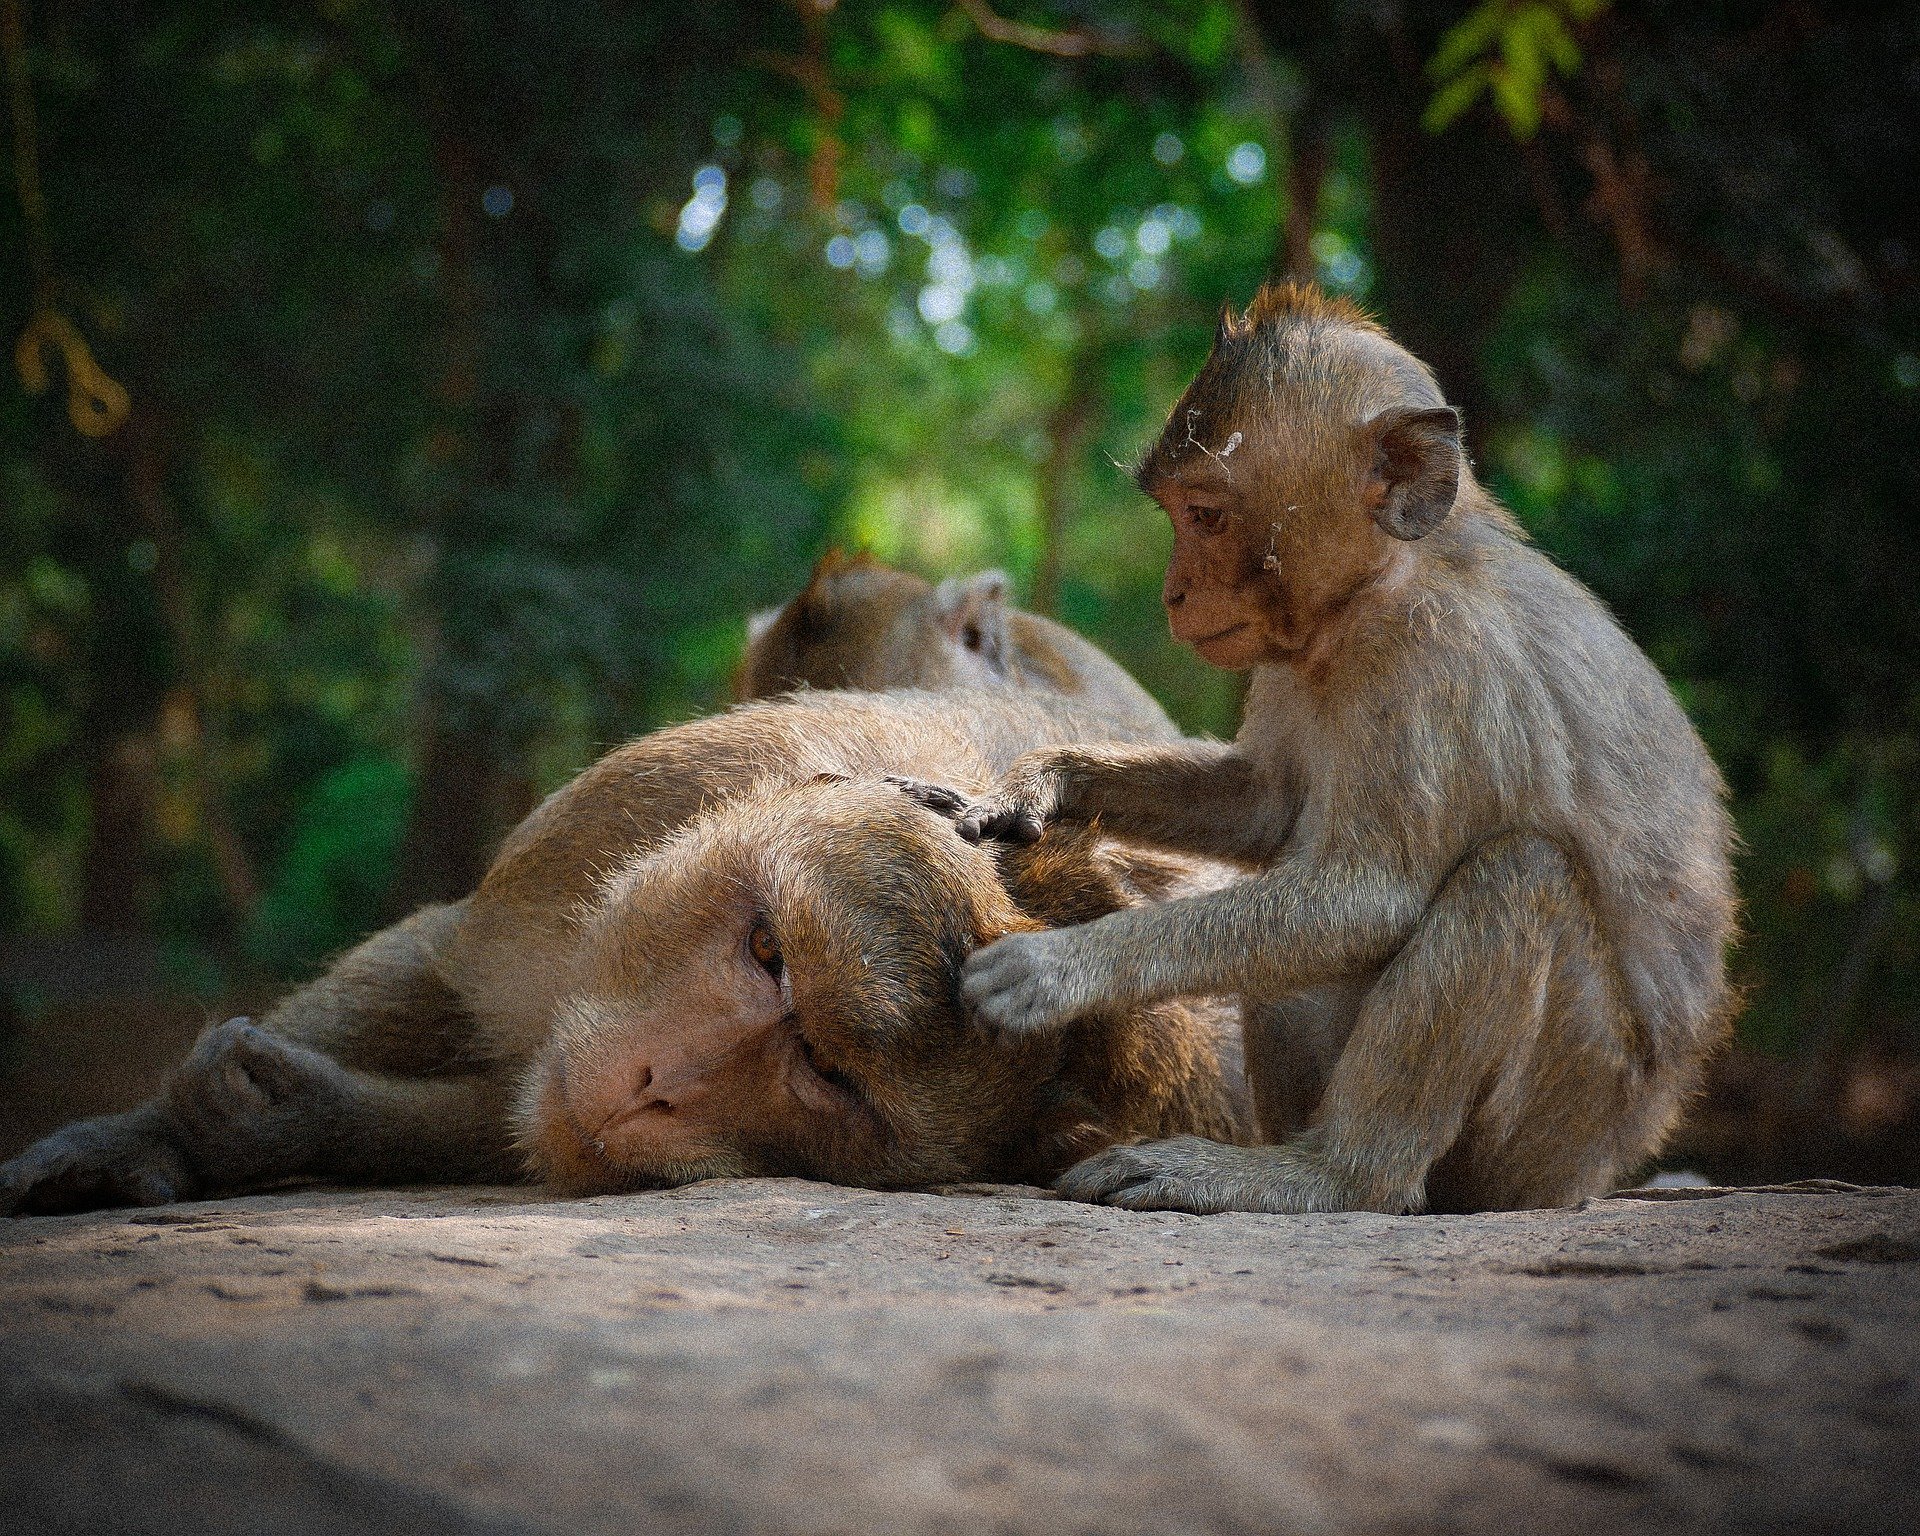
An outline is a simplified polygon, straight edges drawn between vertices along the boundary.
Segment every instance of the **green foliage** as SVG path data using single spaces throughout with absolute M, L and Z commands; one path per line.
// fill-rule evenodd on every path
M 248 956 L 274 973 L 293 971 L 364 937 L 368 914 L 378 910 L 393 875 L 413 797 L 413 778 L 403 764 L 381 757 L 354 758 L 323 773 L 298 809 L 273 882 L 260 901 L 245 939 Z
M 1445 130 L 1484 97 L 1490 97 L 1515 139 L 1530 140 L 1540 128 L 1544 93 L 1552 75 L 1573 76 L 1582 59 L 1572 28 L 1605 12 L 1611 0 L 1484 0 L 1448 30 L 1426 67 L 1436 87 L 1421 121 L 1430 133 Z

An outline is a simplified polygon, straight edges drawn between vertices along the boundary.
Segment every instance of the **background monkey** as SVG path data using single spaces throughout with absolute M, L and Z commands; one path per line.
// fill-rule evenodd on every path
M 1723 956 L 1736 920 L 1720 777 L 1659 675 L 1589 592 L 1536 551 L 1469 471 L 1457 419 L 1424 365 L 1348 304 L 1290 285 L 1263 290 L 1241 318 L 1224 315 L 1210 355 L 1136 473 L 1175 529 L 1163 595 L 1174 634 L 1219 666 L 1253 670 L 1243 725 L 1233 745 L 1049 748 L 1020 761 L 993 797 L 959 812 L 962 833 L 1035 837 L 1050 819 L 1095 820 L 1112 834 L 1238 862 L 1258 872 L 1224 889 L 995 944 L 967 963 L 963 989 L 984 1017 L 1018 1033 L 1054 1026 L 1085 1008 L 1229 991 L 1267 1004 L 1248 1013 L 1247 1061 L 1264 1136 L 1278 1145 L 1228 1149 L 1189 1139 L 1112 1149 L 1062 1178 L 1067 1193 L 1137 1207 L 1276 1211 L 1470 1209 L 1562 1204 L 1605 1188 L 1656 1148 L 1730 1017 Z
M 427 909 L 368 940 L 263 1019 L 212 1026 L 154 1100 L 127 1114 L 69 1125 L 0 1169 L 0 1212 L 41 1212 L 229 1193 L 293 1176 L 367 1182 L 499 1180 L 534 1172 L 566 1192 L 626 1189 L 723 1174 L 794 1173 L 884 1186 L 976 1177 L 1042 1179 L 1112 1139 L 1192 1129 L 1231 1139 L 1249 1123 L 1235 1101 L 1234 1045 L 1217 1014 L 1173 1004 L 1114 1010 L 1061 1037 L 1005 1042 L 964 1025 L 956 987 L 963 955 L 1001 933 L 1093 918 L 1186 881 L 1182 867 L 1105 848 L 1090 835 L 1049 848 L 983 853 L 884 780 L 891 772 L 947 777 L 983 790 L 1025 747 L 1115 734 L 1111 722 L 1054 700 L 1003 693 L 820 694 L 759 704 L 657 733 L 611 753 L 545 802 L 511 835 L 478 891 L 464 902 Z
M 1099 648 L 1061 624 L 1010 606 L 1005 573 L 988 571 L 931 584 L 917 576 L 882 565 L 864 554 L 848 559 L 833 551 L 817 563 L 804 589 L 781 608 L 756 615 L 749 621 L 749 643 L 736 686 L 742 698 L 766 697 L 800 687 L 855 689 L 1001 687 L 1062 695 L 1121 721 L 1129 730 L 1172 739 L 1178 732 L 1161 707 L 1129 673 Z

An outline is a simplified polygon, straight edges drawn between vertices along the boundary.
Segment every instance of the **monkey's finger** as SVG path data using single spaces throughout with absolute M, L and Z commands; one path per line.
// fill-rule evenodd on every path
M 961 987 L 963 998 L 977 1006 L 986 1005 L 1005 998 L 1028 982 L 1034 970 L 1033 963 L 1018 935 L 1002 939 L 978 951 L 966 960 L 961 973 Z
M 0 1168 L 0 1216 L 59 1214 L 71 1211 L 125 1205 L 151 1205 L 169 1203 L 180 1197 L 172 1170 L 143 1160 L 137 1147 L 116 1154 L 106 1147 L 75 1146 L 54 1137 Z
M 1015 803 L 997 800 L 972 805 L 955 825 L 965 840 L 976 842 L 984 840 L 1030 842 L 1036 841 L 1045 827 L 1038 814 Z
M 150 1165 L 142 1165 L 133 1169 L 122 1179 L 120 1192 L 124 1195 L 128 1204 L 145 1207 L 173 1203 L 183 1198 L 181 1184 L 173 1170 Z
M 890 775 L 885 778 L 908 799 L 937 814 L 950 818 L 956 818 L 970 811 L 976 805 L 972 797 L 948 786 L 903 776 Z
M 222 1022 L 208 1025 L 200 1033 L 181 1066 L 184 1072 L 203 1072 L 213 1069 L 228 1053 L 236 1030 L 252 1026 L 249 1016 L 235 1016 Z
M 1042 984 L 1019 983 L 990 994 L 981 992 L 974 1004 L 976 1020 L 1008 1035 L 1017 1036 L 1041 1032 L 1057 1027 L 1068 1015 L 1058 1006 Z
M 1120 1208 L 1138 1211 L 1181 1211 L 1199 1215 L 1214 1214 L 1230 1207 L 1193 1180 L 1164 1175 L 1122 1187 L 1103 1196 L 1101 1203 Z
M 1144 1174 L 1137 1160 L 1127 1155 L 1130 1149 L 1117 1147 L 1083 1160 L 1056 1178 L 1052 1187 L 1066 1197 L 1089 1203 L 1101 1203 L 1108 1195 L 1137 1181 Z
M 326 1075 L 327 1063 L 314 1053 L 280 1038 L 243 1018 L 229 1021 L 229 1056 L 272 1103 L 278 1103 L 302 1094 Z
M 252 1119 L 273 1101 L 271 1090 L 252 1073 L 247 1056 L 235 1048 L 254 1028 L 249 1018 L 241 1016 L 205 1028 L 170 1081 L 167 1094 L 175 1109 L 206 1126 L 224 1125 L 237 1118 Z

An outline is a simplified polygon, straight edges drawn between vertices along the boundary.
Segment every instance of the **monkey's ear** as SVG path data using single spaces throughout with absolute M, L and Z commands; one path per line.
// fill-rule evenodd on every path
M 1004 678 L 1010 675 L 1012 650 L 1009 633 L 1008 578 L 1003 571 L 989 570 L 964 578 L 947 578 L 935 589 L 935 617 L 943 632 L 953 644 L 978 656 L 996 675 Z
M 1362 430 L 1371 453 L 1370 484 L 1373 518 L 1383 530 L 1396 539 L 1411 541 L 1426 536 L 1446 518 L 1457 497 L 1464 460 L 1459 440 L 1462 418 L 1453 406 L 1390 408 L 1371 419 Z

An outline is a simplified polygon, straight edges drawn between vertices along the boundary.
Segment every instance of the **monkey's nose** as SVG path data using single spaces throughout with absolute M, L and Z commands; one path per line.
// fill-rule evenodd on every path
M 654 1080 L 654 1072 L 650 1066 L 641 1065 L 634 1086 L 634 1104 L 641 1109 L 659 1109 L 669 1111 L 673 1108 L 671 1101 L 660 1094 L 651 1092 Z
M 711 1064 L 703 1061 L 657 1061 L 638 1067 L 630 1095 L 630 1114 L 668 1114 L 688 1106 L 707 1092 L 710 1086 Z
M 580 1122 L 589 1128 L 589 1139 L 604 1150 L 607 1141 L 634 1126 L 672 1113 L 684 1093 L 676 1094 L 671 1084 L 661 1082 L 651 1064 L 642 1064 L 631 1072 L 609 1071 L 575 1087 L 572 1092 Z

